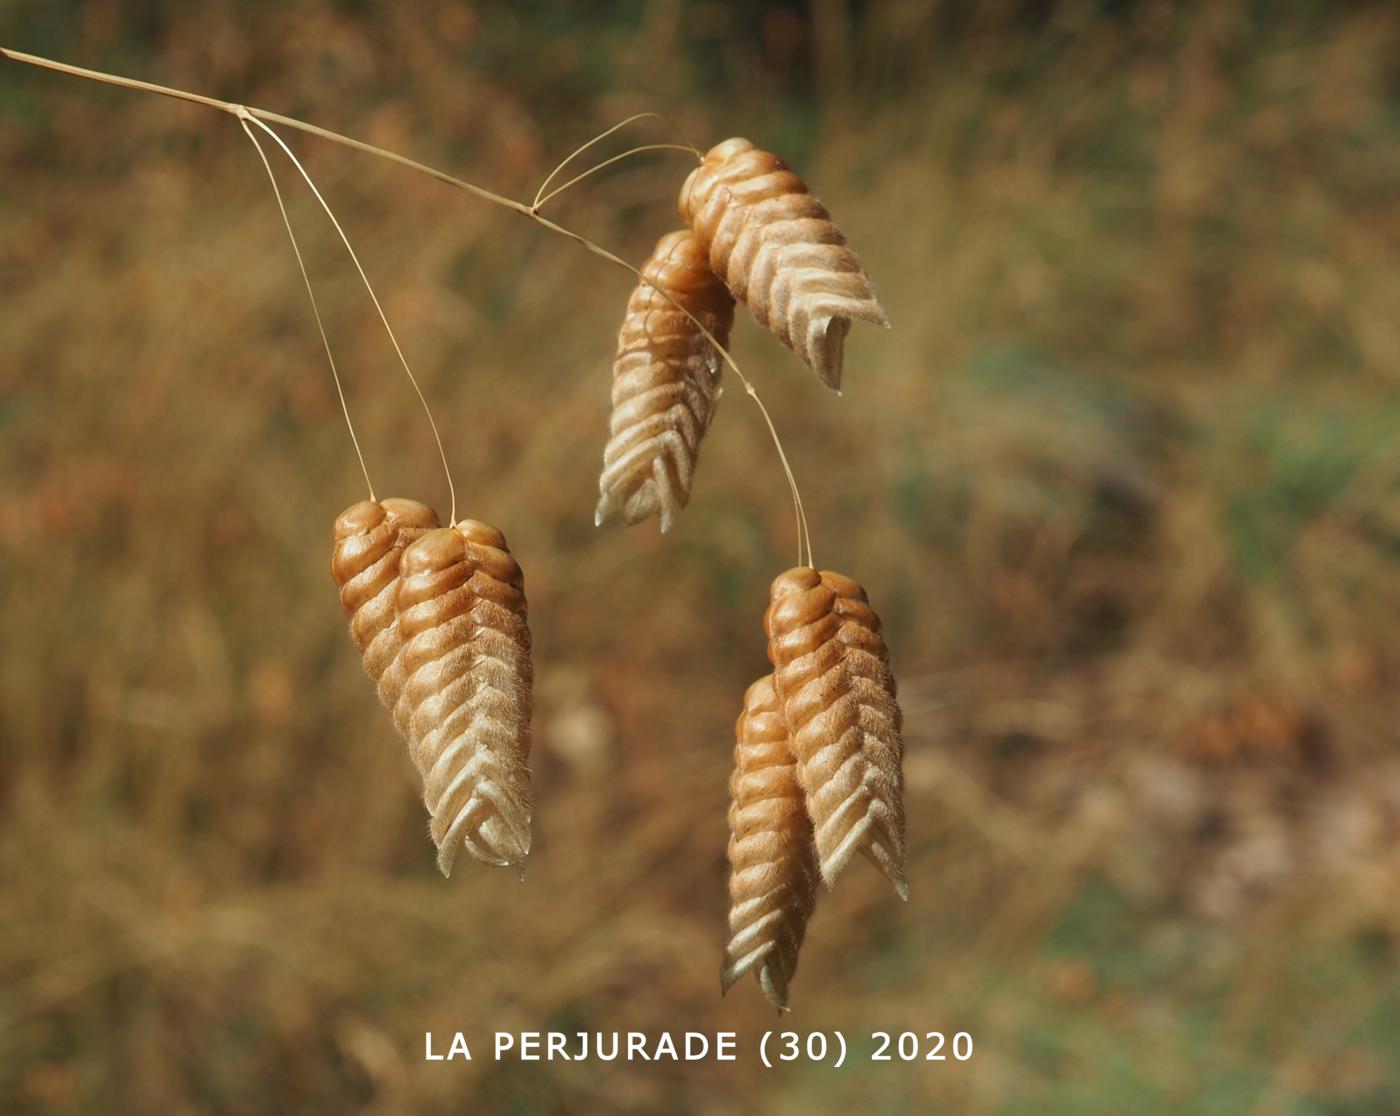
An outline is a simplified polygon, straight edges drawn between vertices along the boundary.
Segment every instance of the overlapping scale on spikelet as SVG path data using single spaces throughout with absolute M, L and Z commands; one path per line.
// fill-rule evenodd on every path
M 890 321 L 875 296 L 872 284 L 861 263 L 823 205 L 781 159 L 737 137 L 713 147 L 687 179 L 680 194 L 679 211 L 706 252 L 711 267 L 737 301 L 747 306 L 757 320 L 802 358 L 829 388 L 840 389 L 844 342 L 852 320 L 863 320 L 888 327 Z
M 823 879 L 830 885 L 857 851 L 864 855 L 891 881 L 900 897 L 905 899 L 901 714 L 879 620 L 858 583 L 837 573 L 798 567 L 776 577 L 771 588 L 771 602 L 765 617 L 769 655 L 797 761 L 798 777 L 805 795 Z
M 664 533 L 690 496 L 699 446 L 717 405 L 722 358 L 695 323 L 648 283 L 639 281 L 628 302 L 614 363 L 610 437 L 605 449 L 596 523 L 617 511 L 629 525 L 655 514 Z M 722 345 L 726 345 L 733 318 L 733 300 L 710 270 L 704 253 L 690 232 L 682 231 L 664 235 L 640 271 L 706 327 Z
M 395 620 L 395 598 L 402 550 L 429 530 L 439 527 L 438 515 L 426 505 L 409 499 L 389 498 L 382 501 L 362 500 L 349 508 L 335 520 L 331 572 L 339 591 L 341 606 L 350 620 L 350 633 L 383 705 L 393 712 L 401 695 L 403 683 L 401 644 Z M 407 736 L 407 725 L 395 720 L 400 733 Z
M 522 866 L 530 847 L 531 804 L 528 766 L 532 688 L 531 645 L 522 575 L 500 532 L 484 523 L 468 520 L 425 534 L 403 552 L 397 604 L 405 671 L 404 714 L 410 726 L 413 757 L 423 778 L 425 803 L 431 816 L 430 833 L 439 850 L 438 865 L 447 876 L 461 848 L 488 865 Z
M 815 901 L 819 876 L 810 823 L 790 747 L 787 727 L 771 674 L 750 685 L 736 727 L 735 768 L 730 784 L 731 800 L 729 811 L 729 936 L 722 965 L 721 986 L 725 992 L 746 973 L 755 972 L 765 998 L 781 1011 L 787 1009 L 788 987 L 797 966 L 798 955 Z

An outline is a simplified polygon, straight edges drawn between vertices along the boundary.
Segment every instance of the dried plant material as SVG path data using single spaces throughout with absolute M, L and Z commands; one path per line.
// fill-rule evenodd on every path
M 721 991 L 726 991 L 747 972 L 755 971 L 763 994 L 778 1010 L 787 1010 L 788 987 L 797 966 L 798 955 L 815 902 L 819 876 L 812 831 L 789 742 L 789 734 L 771 674 L 750 685 L 736 727 L 735 770 L 731 780 L 729 863 L 729 934 L 721 974 Z
M 439 527 L 438 515 L 429 507 L 411 499 L 389 498 L 382 501 L 363 500 L 351 506 L 335 520 L 331 572 L 340 593 L 341 606 L 350 620 L 350 634 L 362 656 L 365 669 L 377 689 L 381 701 L 391 712 L 395 710 L 403 688 L 401 644 L 395 620 L 395 601 L 402 550 L 429 530 Z M 407 736 L 407 725 L 395 717 L 400 734 Z
M 701 439 L 710 424 L 718 399 L 722 357 L 696 324 L 648 283 L 640 281 L 630 298 L 620 333 L 614 367 L 610 437 L 605 450 L 595 522 L 600 523 L 616 510 L 631 525 L 655 513 L 664 533 L 689 499 Z M 664 235 L 640 272 L 704 325 L 721 345 L 726 344 L 733 319 L 733 300 L 711 271 L 703 251 L 689 230 Z
M 531 812 L 528 767 L 532 684 L 531 645 L 522 575 L 499 530 L 481 522 L 466 520 L 425 534 L 403 552 L 397 598 L 398 625 L 403 644 L 404 677 L 403 714 L 409 726 L 412 756 L 423 778 L 425 803 L 431 816 L 430 833 L 439 850 L 438 865 L 449 876 L 459 849 L 488 864 L 521 867 L 529 851 Z
M 830 886 L 856 851 L 863 853 L 891 882 L 902 899 L 908 896 L 904 867 L 901 714 L 879 620 L 858 583 L 837 573 L 798 566 L 774 579 L 765 623 L 776 688 L 781 699 L 812 824 L 823 879 Z
M 1200 766 L 1214 768 L 1274 765 L 1304 769 L 1322 767 L 1330 758 L 1325 734 L 1319 731 L 1317 718 L 1295 700 L 1285 695 L 1253 695 L 1224 705 L 1201 719 L 1183 739 L 1180 752 L 1183 758 Z
M 865 320 L 888 328 L 890 321 L 876 299 L 870 278 L 822 203 L 810 193 L 806 184 L 777 156 L 761 150 L 745 139 L 733 138 L 713 147 L 685 182 L 680 195 L 679 212 L 706 250 L 712 271 L 722 279 L 735 299 L 749 308 L 756 319 L 804 360 L 830 389 L 840 389 L 844 341 L 852 320 Z

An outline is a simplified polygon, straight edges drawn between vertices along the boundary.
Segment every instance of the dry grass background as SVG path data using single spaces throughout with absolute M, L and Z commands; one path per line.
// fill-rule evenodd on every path
M 703 144 L 740 133 L 786 154 L 816 186 L 866 260 L 895 330 L 853 329 L 840 400 L 750 323 L 736 329 L 736 354 L 770 402 L 806 491 L 819 561 L 861 579 L 883 615 L 907 710 L 911 903 L 893 904 L 876 872 L 858 871 L 817 910 L 792 996 L 796 1028 L 971 1030 L 972 1063 L 762 1069 L 748 1050 L 774 1017 L 747 983 L 720 1001 L 725 786 L 740 696 L 763 663 L 766 583 L 795 552 L 787 495 L 759 419 L 732 384 L 705 447 L 693 501 L 670 535 L 591 525 L 615 331 L 632 282 L 574 247 L 413 174 L 311 141 L 295 141 L 353 235 L 439 415 L 467 514 L 501 525 L 526 572 L 537 651 L 536 841 L 526 885 L 489 870 L 438 877 L 411 771 L 350 646 L 326 569 L 331 518 L 363 491 L 263 169 L 228 118 L 6 65 L 0 73 L 0 610 L 0 906 L 0 1108 L 7 1112 L 816 1112 L 1355 1114 L 1400 1111 L 1400 717 L 1399 315 L 1400 25 L 1383 6 L 920 4 L 863 7 L 633 3 L 608 12 L 510 6 L 94 3 L 0 5 L 0 42 L 301 115 L 526 198 L 558 156 L 630 111 L 664 109 Z M 287 176 L 379 492 L 447 503 L 426 426 L 369 309 L 316 212 Z M 423 1064 L 423 1030 L 737 1028 L 746 1054 L 735 1066 Z M 629 164 L 559 199 L 555 215 L 636 261 L 668 227 L 685 159 L 667 154 Z

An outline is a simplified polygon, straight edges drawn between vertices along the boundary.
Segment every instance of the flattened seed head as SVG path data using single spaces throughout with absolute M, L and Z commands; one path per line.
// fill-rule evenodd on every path
M 389 519 L 398 527 L 411 528 L 433 528 L 439 525 L 438 515 L 427 505 L 419 501 L 407 498 L 389 497 L 381 501 L 381 505 Z
M 454 529 L 467 541 L 505 551 L 509 549 L 504 534 L 493 526 L 484 522 L 471 519 L 459 520 Z
M 378 502 L 368 499 L 356 502 L 340 514 L 334 522 L 333 533 L 336 542 L 370 531 L 387 519 L 397 528 L 432 528 L 438 525 L 438 515 L 427 505 L 413 499 L 390 497 Z
M 406 577 L 417 574 L 444 570 L 461 561 L 465 553 L 464 541 L 454 528 L 439 528 L 427 532 L 403 551 L 400 568 L 401 576 Z
M 713 168 L 756 148 L 752 142 L 740 137 L 734 137 L 713 146 L 704 157 L 703 163 L 689 174 L 682 187 L 679 197 L 679 214 L 690 225 L 692 214 L 708 197 L 714 186 L 712 173 Z
M 770 588 L 770 598 L 775 601 L 792 594 L 805 591 L 815 587 L 821 583 L 822 575 L 813 568 L 804 566 L 790 569 L 774 578 Z
M 378 502 L 366 499 L 353 504 L 339 515 L 334 522 L 333 531 L 335 542 L 369 531 L 383 521 L 386 515 L 384 507 Z
M 724 162 L 740 154 L 754 149 L 755 145 L 750 141 L 741 137 L 732 137 L 715 145 L 706 153 L 705 158 L 706 162 Z
M 820 572 L 821 580 L 839 597 L 858 600 L 863 602 L 868 600 L 866 592 L 862 586 L 852 578 L 834 571 L 824 570 Z

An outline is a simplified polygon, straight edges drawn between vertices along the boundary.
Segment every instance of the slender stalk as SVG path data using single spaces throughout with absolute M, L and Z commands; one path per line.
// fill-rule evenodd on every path
M 539 210 L 551 200 L 599 171 L 633 156 L 651 151 L 670 150 L 691 153 L 691 148 L 682 145 L 661 143 L 638 146 L 616 155 L 594 165 L 542 196 L 537 196 L 532 208 Z
M 178 99 L 234 113 L 235 107 L 227 102 L 199 94 L 68 64 L 0 46 L 0 55 L 13 60 L 62 73 L 124 88 L 140 90 Z
M 428 418 L 448 483 L 451 505 L 449 523 L 456 524 L 456 503 L 455 488 L 442 439 L 436 422 L 419 383 L 411 369 L 380 302 L 348 237 L 329 205 L 300 161 L 276 132 L 262 121 L 254 119 L 254 123 L 274 140 L 297 169 L 332 223 L 363 282 L 403 368 Z M 246 120 L 240 116 L 240 122 L 246 126 Z
M 351 439 L 365 479 L 371 501 L 377 500 L 363 453 L 354 428 L 343 387 L 305 263 L 288 214 L 276 177 L 261 145 L 246 120 L 241 120 L 240 124 L 255 148 L 263 165 L 266 170 L 310 300 L 316 322 L 330 366 L 338 397 Z
M 798 564 L 802 565 L 805 544 L 806 564 L 815 566 L 806 516 L 796 481 L 775 427 L 754 386 L 727 351 L 698 319 L 634 266 L 580 234 L 541 215 L 535 208 L 394 152 L 288 116 L 161 85 L 85 68 L 2 47 L 0 56 L 53 71 L 124 88 L 153 93 L 224 111 L 240 120 L 250 118 L 287 127 L 405 166 L 499 207 L 513 211 L 541 227 L 574 242 L 591 253 L 624 270 L 652 288 L 691 320 L 719 353 L 722 359 L 743 384 L 765 419 L 791 489 L 798 525 Z M 573 156 L 552 173 L 551 180 Z M 578 150 L 586 150 L 596 139 Z
M 628 125 L 643 119 L 657 119 L 668 125 L 685 143 L 685 149 L 695 154 L 697 160 L 703 161 L 703 156 L 695 146 L 689 142 L 676 124 L 663 114 L 652 112 L 643 112 L 630 116 L 595 136 L 572 152 L 553 169 L 540 186 L 535 196 L 533 208 L 537 208 L 544 203 L 540 200 L 550 184 L 575 158 Z

